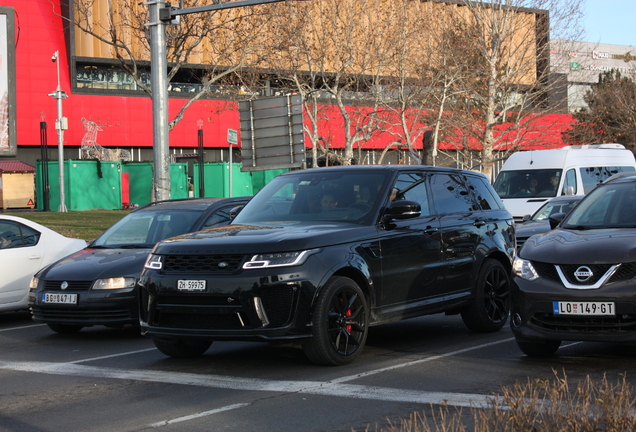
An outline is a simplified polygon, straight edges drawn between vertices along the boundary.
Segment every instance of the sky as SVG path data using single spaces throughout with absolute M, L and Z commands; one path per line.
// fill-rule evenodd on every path
M 585 15 L 582 23 L 585 30 L 584 42 L 591 42 L 631 46 L 636 47 L 636 0 L 584 0 L 584 7 Z

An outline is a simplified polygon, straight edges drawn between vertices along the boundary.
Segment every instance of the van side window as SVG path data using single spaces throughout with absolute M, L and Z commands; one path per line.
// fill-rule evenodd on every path
M 569 169 L 566 173 L 563 185 L 562 194 L 563 195 L 567 195 L 568 189 L 568 187 L 573 187 L 571 195 L 575 195 L 578 193 L 577 192 L 576 169 Z
M 625 166 L 614 167 L 607 166 L 603 167 L 581 167 L 580 171 L 585 195 L 604 181 L 613 175 L 623 172 L 634 171 L 633 167 Z

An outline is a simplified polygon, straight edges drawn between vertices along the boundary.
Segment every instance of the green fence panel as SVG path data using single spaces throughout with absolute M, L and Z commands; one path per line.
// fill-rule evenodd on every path
M 121 209 L 121 162 L 101 162 L 86 160 L 79 161 L 75 160 L 64 160 L 65 205 L 68 211 L 76 211 L 94 209 Z M 49 161 L 48 166 L 49 196 L 49 209 L 57 212 L 60 203 L 59 196 L 59 161 Z M 37 209 L 43 211 L 42 164 L 39 160 L 36 167 L 36 183 Z
M 255 171 L 251 172 L 252 176 L 252 180 L 253 192 L 255 194 L 261 190 L 265 185 L 275 177 L 285 172 L 289 172 L 289 169 L 274 169 L 276 170 L 271 170 Z
M 204 185 L 206 197 L 229 197 L 229 163 L 204 163 Z M 241 164 L 237 163 L 233 165 L 232 176 L 232 196 L 250 196 L 254 194 L 253 190 L 251 172 L 240 172 Z M 193 185 L 194 196 L 199 198 L 199 167 L 196 163 L 194 166 Z
M 149 162 L 128 162 L 124 164 L 123 171 L 129 173 L 129 183 L 130 203 L 139 205 L 139 206 L 147 204 L 151 202 L 152 192 L 153 170 L 153 163 Z M 188 182 L 187 163 L 170 163 L 170 170 L 171 198 L 188 198 Z

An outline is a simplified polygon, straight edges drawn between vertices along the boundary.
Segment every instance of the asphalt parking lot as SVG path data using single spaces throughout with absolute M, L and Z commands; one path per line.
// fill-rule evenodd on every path
M 588 375 L 599 381 L 605 374 L 612 382 L 626 374 L 629 381 L 635 348 L 627 345 L 564 342 L 556 357 L 539 359 L 525 357 L 519 350 L 508 327 L 497 333 L 475 334 L 467 330 L 458 316 L 434 315 L 371 328 L 364 354 L 353 364 L 340 367 L 316 366 L 307 360 L 300 349 L 271 347 L 264 343 L 215 342 L 205 355 L 192 359 L 168 358 L 155 349 L 153 343 L 132 329 L 118 330 L 101 327 L 88 328 L 75 335 L 57 335 L 46 326 L 33 323 L 28 313 L 0 313 L 0 431 L 104 431 L 177 430 L 206 431 L 331 431 L 370 430 L 442 403 L 465 408 L 486 403 L 489 396 L 499 393 L 502 386 L 539 379 L 552 379 L 556 373 L 574 382 Z

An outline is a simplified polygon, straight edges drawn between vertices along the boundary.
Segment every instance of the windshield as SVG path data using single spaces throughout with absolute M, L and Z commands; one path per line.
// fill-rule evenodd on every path
M 562 227 L 569 229 L 629 228 L 636 228 L 636 183 L 612 183 L 598 187 L 595 189 L 575 207 L 574 211 L 563 221 Z
M 167 238 L 191 232 L 203 211 L 166 210 L 162 211 L 149 210 L 130 213 L 107 230 L 99 237 L 95 241 L 91 246 L 98 247 L 151 247 L 157 242 Z
M 567 214 L 580 200 L 580 197 L 574 197 L 569 200 L 561 200 L 561 199 L 550 201 L 545 204 L 532 216 L 531 220 L 536 221 L 540 221 L 547 220 L 553 214 L 559 213 L 563 213 Z
M 291 175 L 281 175 L 272 180 L 250 201 L 234 220 L 233 224 L 275 223 L 297 221 L 339 221 L 364 224 L 373 216 L 371 211 L 385 195 L 379 193 L 387 182 L 390 172 L 355 170 L 346 172 L 317 170 L 299 171 Z
M 493 187 L 501 199 L 514 198 L 551 197 L 557 196 L 561 179 L 562 169 L 543 169 L 537 170 L 501 171 L 497 177 Z

